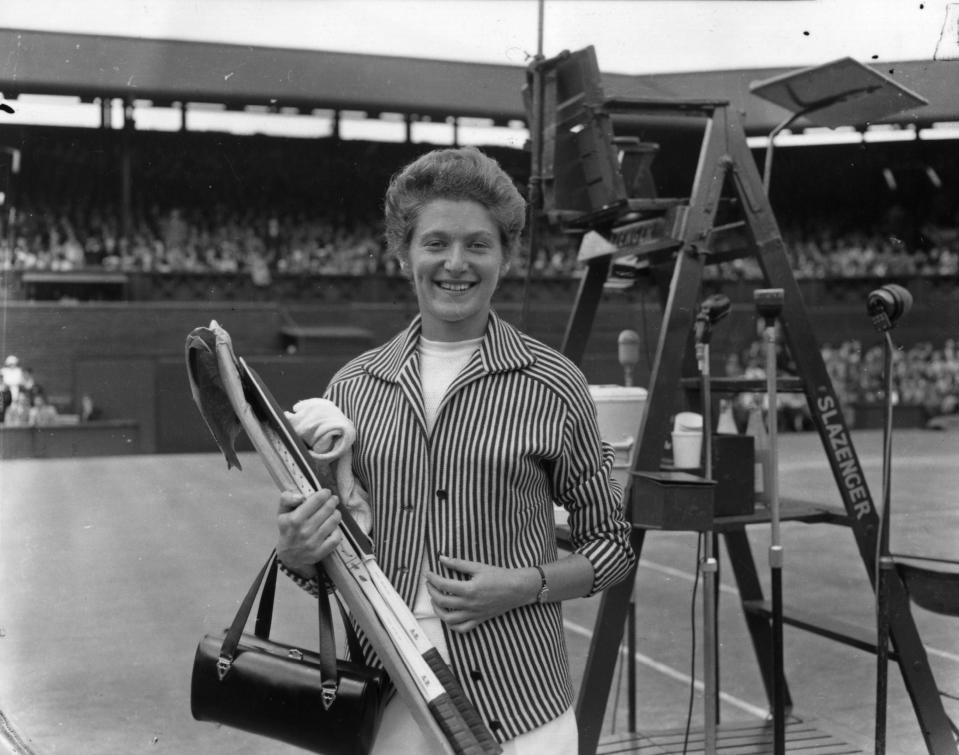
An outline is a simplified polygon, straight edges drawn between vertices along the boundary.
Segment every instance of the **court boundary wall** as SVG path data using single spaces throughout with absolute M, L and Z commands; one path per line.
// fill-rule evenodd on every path
M 331 305 L 220 302 L 72 303 L 7 302 L 0 311 L 0 328 L 4 355 L 14 354 L 33 371 L 50 398 L 65 411 L 76 412 L 81 395 L 90 394 L 105 420 L 132 420 L 138 425 L 139 453 L 158 453 L 215 451 L 215 447 L 191 400 L 183 354 L 185 339 L 190 330 L 216 319 L 233 335 L 236 350 L 260 372 L 284 407 L 303 397 L 319 395 L 334 372 L 351 357 L 397 333 L 415 312 L 415 303 L 382 304 L 342 303 Z M 617 338 L 622 329 L 635 329 L 641 336 L 641 360 L 635 371 L 636 384 L 645 385 L 662 317 L 652 292 L 648 301 L 628 300 L 609 295 L 602 305 L 582 366 L 590 383 L 622 383 L 622 371 L 617 360 Z M 860 338 L 864 349 L 879 342 L 860 302 L 812 306 L 809 314 L 820 344 Z M 959 301 L 947 300 L 916 306 L 897 332 L 897 340 L 905 346 L 923 340 L 938 342 L 958 337 Z M 551 346 L 559 347 L 572 301 L 557 301 L 530 309 L 524 325 L 520 303 L 502 302 L 496 308 L 503 317 Z M 753 305 L 738 303 L 715 334 L 712 352 L 717 375 L 722 373 L 726 353 L 743 350 L 757 337 Z M 284 336 L 292 322 L 318 337 L 306 344 Z

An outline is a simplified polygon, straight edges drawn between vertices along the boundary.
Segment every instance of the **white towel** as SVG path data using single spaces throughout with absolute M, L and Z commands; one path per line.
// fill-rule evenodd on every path
M 309 448 L 312 456 L 318 461 L 330 464 L 334 470 L 340 499 L 363 531 L 368 534 L 371 530 L 372 520 L 368 494 L 356 480 L 352 472 L 352 446 L 356 435 L 354 425 L 333 402 L 322 398 L 312 398 L 300 401 L 294 405 L 292 413 L 284 412 L 293 428 Z

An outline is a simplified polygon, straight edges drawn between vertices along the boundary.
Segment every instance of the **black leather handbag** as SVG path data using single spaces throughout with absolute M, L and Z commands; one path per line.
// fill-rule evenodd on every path
M 274 550 L 245 597 L 229 629 L 217 635 L 207 634 L 199 643 L 194 660 L 191 687 L 191 713 L 196 720 L 214 722 L 291 744 L 324 755 L 367 755 L 371 751 L 387 696 L 387 677 L 384 671 L 361 663 L 337 658 L 330 603 L 336 596 L 319 595 L 319 653 L 285 645 L 269 639 L 277 573 L 277 558 Z M 341 605 L 351 658 L 363 659 L 355 632 Z M 243 631 L 261 583 L 264 583 L 252 635 Z

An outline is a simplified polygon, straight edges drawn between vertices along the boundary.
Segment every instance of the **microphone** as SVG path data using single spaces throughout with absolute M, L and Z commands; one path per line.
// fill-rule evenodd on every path
M 701 314 L 705 314 L 708 318 L 711 324 L 716 323 L 728 314 L 731 308 L 731 301 L 729 297 L 723 294 L 713 294 L 702 302 L 700 310 Z
M 909 312 L 913 303 L 913 297 L 908 290 L 897 284 L 888 284 L 869 293 L 867 300 L 867 311 L 871 318 L 874 326 L 880 333 L 892 329 L 898 319 Z
M 639 352 L 640 338 L 638 334 L 632 330 L 624 330 L 619 334 L 618 341 L 618 360 L 620 364 L 624 368 L 625 382 L 627 387 L 632 387 L 633 367 L 638 363 L 640 356 Z
M 700 311 L 695 323 L 696 337 L 696 342 L 705 342 L 709 336 L 709 326 L 724 318 L 729 312 L 731 308 L 731 301 L 729 297 L 723 294 L 713 294 L 704 300 L 700 306 Z

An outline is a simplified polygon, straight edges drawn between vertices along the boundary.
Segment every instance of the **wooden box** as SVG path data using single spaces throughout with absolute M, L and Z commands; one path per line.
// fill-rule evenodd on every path
M 633 522 L 637 526 L 656 529 L 704 531 L 712 528 L 716 482 L 686 472 L 672 471 L 655 472 L 639 472 L 634 475 L 632 490 Z

